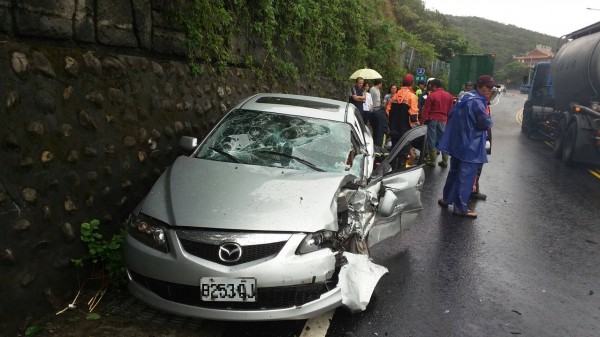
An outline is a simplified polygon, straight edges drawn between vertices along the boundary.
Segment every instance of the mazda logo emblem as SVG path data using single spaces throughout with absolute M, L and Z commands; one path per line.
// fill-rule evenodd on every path
M 242 255 L 242 249 L 240 245 L 236 243 L 225 243 L 220 245 L 218 254 L 221 261 L 229 263 L 235 262 L 239 261 Z

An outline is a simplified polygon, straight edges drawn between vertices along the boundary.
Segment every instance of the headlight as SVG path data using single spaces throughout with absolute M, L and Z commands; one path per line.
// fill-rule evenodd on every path
M 330 248 L 332 244 L 332 240 L 334 237 L 334 233 L 330 231 L 319 231 L 321 232 L 311 233 L 306 235 L 306 236 L 300 244 L 296 252 L 297 255 L 313 252 L 325 248 Z
M 163 222 L 141 213 L 136 215 L 131 213 L 128 225 L 128 233 L 137 240 L 154 249 L 167 253 L 169 250 L 168 244 L 166 237 L 167 225 Z

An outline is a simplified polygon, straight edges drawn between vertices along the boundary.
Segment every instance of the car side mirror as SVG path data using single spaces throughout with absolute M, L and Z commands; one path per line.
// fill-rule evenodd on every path
M 186 136 L 182 136 L 179 141 L 179 147 L 183 150 L 189 152 L 193 152 L 198 145 L 198 141 L 196 137 Z
M 379 203 L 378 212 L 381 216 L 386 217 L 388 217 L 392 215 L 397 203 L 397 196 L 390 190 L 386 190 L 383 197 L 380 199 Z

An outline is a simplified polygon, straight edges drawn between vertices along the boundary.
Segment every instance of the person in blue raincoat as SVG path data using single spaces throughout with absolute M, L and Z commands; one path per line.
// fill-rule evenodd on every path
M 449 114 L 447 126 L 438 147 L 440 151 L 451 156 L 450 163 L 450 169 L 444 186 L 442 198 L 438 200 L 438 204 L 444 209 L 453 204 L 453 214 L 476 219 L 477 213 L 469 210 L 468 204 L 478 167 L 482 164 L 487 162 L 487 155 L 485 145 L 487 138 L 487 131 L 493 124 L 491 117 L 487 112 L 487 107 L 494 87 L 500 87 L 490 75 L 482 75 L 477 80 L 475 89 L 465 94 L 454 106 Z

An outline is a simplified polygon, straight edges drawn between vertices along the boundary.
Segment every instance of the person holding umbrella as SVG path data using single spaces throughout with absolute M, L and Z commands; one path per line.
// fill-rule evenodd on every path
M 368 111 L 363 110 L 363 105 L 366 100 L 363 87 L 365 80 L 382 79 L 382 76 L 376 71 L 372 69 L 367 68 L 363 68 L 356 71 L 348 78 L 355 79 L 355 85 L 351 89 L 349 96 L 349 102 L 355 105 L 360 112 L 364 123 L 368 125 Z

